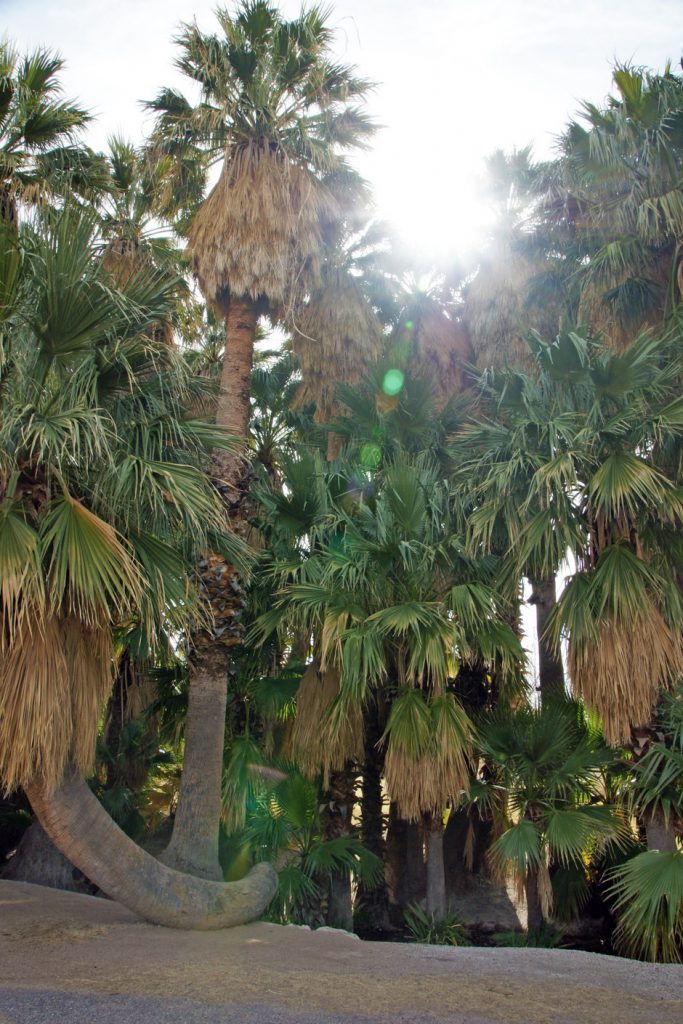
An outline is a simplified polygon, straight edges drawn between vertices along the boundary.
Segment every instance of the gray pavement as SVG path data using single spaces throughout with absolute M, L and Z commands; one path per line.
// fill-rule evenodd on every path
M 388 1017 L 345 1015 L 336 1014 L 321 1016 L 319 1012 L 294 1011 L 275 1008 L 271 1006 L 220 1006 L 204 1004 L 193 1000 L 145 998 L 122 995 L 101 995 L 0 988 L 0 1024 L 416 1024 L 417 1019 L 413 1014 Z M 419 1019 L 428 1022 L 435 1018 L 428 1016 Z

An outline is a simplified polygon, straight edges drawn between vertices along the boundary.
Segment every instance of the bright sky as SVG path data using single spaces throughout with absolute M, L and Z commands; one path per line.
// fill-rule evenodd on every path
M 537 157 L 550 155 L 554 137 L 584 98 L 600 103 L 610 89 L 610 66 L 615 59 L 661 68 L 668 57 L 677 65 L 683 38 L 683 4 L 678 0 L 474 0 L 368 0 L 336 0 L 330 19 L 338 31 L 338 54 L 380 84 L 370 101 L 371 112 L 383 126 L 372 151 L 357 162 L 374 187 L 380 214 L 393 222 L 414 255 L 430 263 L 470 249 L 480 240 L 487 217 L 478 196 L 484 158 L 494 148 L 520 147 L 532 141 Z M 58 50 L 66 60 L 65 89 L 98 116 L 88 141 L 100 148 L 114 131 L 139 140 L 144 132 L 144 115 L 138 101 L 153 97 L 162 85 L 183 86 L 182 77 L 173 67 L 173 35 L 180 21 L 196 18 L 202 28 L 212 29 L 214 0 L 0 0 L 1 30 L 23 49 L 43 44 Z M 280 7 L 290 17 L 299 11 L 299 0 L 283 0 Z

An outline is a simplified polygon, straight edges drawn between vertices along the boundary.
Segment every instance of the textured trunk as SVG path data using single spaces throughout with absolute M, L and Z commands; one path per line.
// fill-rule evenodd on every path
M 247 298 L 231 300 L 226 317 L 226 343 L 216 409 L 216 423 L 237 438 L 247 439 L 251 410 L 250 405 L 251 377 L 257 321 L 256 304 Z M 217 478 L 229 489 L 233 491 L 231 504 L 240 498 L 239 483 L 242 477 L 242 462 L 238 455 L 223 451 L 214 453 L 214 464 Z
M 207 881 L 179 873 L 161 864 L 130 840 L 114 823 L 81 778 L 70 773 L 54 793 L 48 794 L 37 784 L 30 785 L 26 791 L 35 812 L 50 839 L 69 860 L 105 893 L 139 915 L 157 924 L 186 929 L 213 929 L 242 924 L 259 916 L 273 897 L 277 887 L 277 876 L 270 865 L 259 864 L 242 880 L 225 884 Z
M 355 801 L 355 789 L 357 778 L 357 769 L 349 762 L 345 770 L 331 773 L 328 800 L 323 816 L 323 832 L 326 839 L 332 839 L 350 833 L 352 812 Z M 326 920 L 329 925 L 351 929 L 353 924 L 352 892 L 349 872 L 339 872 L 330 877 L 328 889 L 328 906 Z
M 16 850 L 4 868 L 0 872 L 0 876 L 5 879 L 25 882 L 78 893 L 93 894 L 95 889 L 77 868 L 73 866 L 53 844 L 38 821 L 34 820 L 22 837 Z
M 401 923 L 404 911 L 412 904 L 418 903 L 426 897 L 426 867 L 424 859 L 424 846 L 419 825 L 415 823 L 410 823 L 399 817 L 394 802 L 390 808 L 386 845 L 386 854 L 387 876 L 391 902 L 400 912 L 398 919 Z
M 170 866 L 206 879 L 222 880 L 218 849 L 228 668 L 231 647 L 239 638 L 233 626 L 244 603 L 234 570 L 218 556 L 210 556 L 204 564 L 205 588 L 214 610 L 215 632 L 197 639 L 196 654 L 191 665 L 183 773 L 171 842 L 161 859 Z M 257 318 L 256 305 L 247 298 L 231 301 L 226 318 L 226 343 L 215 421 L 235 436 L 246 439 L 250 415 L 250 383 Z M 216 450 L 213 457 L 213 473 L 227 509 L 238 519 L 244 493 L 244 463 L 238 454 Z
M 443 828 L 440 822 L 432 820 L 426 833 L 427 847 L 427 878 L 426 911 L 437 921 L 443 920 L 447 912 L 443 843 L 444 835 Z
M 539 886 L 539 873 L 537 868 L 528 867 L 525 883 L 525 888 L 527 907 L 527 931 L 536 933 L 541 930 L 544 922 L 540 897 Z
M 657 809 L 652 815 L 648 814 L 645 818 L 645 824 L 648 850 L 657 850 L 663 852 L 676 852 L 677 848 L 672 817 L 667 823 L 661 810 Z
M 160 859 L 167 866 L 202 878 L 220 881 L 223 877 L 218 857 L 219 823 L 220 819 L 226 703 L 227 699 L 225 651 L 219 649 L 203 651 L 200 661 L 191 678 L 185 734 L 185 758 L 171 842 Z
M 344 929 L 349 931 L 353 930 L 353 911 L 351 881 L 349 872 L 339 872 L 332 875 L 329 880 L 328 895 L 328 902 L 326 916 L 326 925 Z
M 556 652 L 547 634 L 548 621 L 556 603 L 555 579 L 531 580 L 532 590 L 530 603 L 536 606 L 536 613 L 539 659 L 539 681 L 542 700 L 563 695 L 565 687 L 563 666 L 561 658 Z
M 361 817 L 361 842 L 385 864 L 386 850 L 383 808 L 382 775 L 384 758 L 382 749 L 379 745 L 383 730 L 382 713 L 377 704 L 373 703 L 365 710 L 365 734 L 364 761 L 362 774 Z M 388 900 L 386 881 L 383 876 L 378 884 L 371 888 L 361 884 L 358 888 L 358 895 L 365 922 L 372 931 L 385 931 L 389 929 Z

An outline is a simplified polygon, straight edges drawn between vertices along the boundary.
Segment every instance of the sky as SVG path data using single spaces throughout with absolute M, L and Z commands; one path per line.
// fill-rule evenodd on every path
M 676 0 L 438 0 L 408 0 L 337 0 L 331 7 L 330 22 L 336 30 L 337 55 L 377 83 L 367 106 L 381 126 L 372 151 L 356 159 L 357 166 L 373 185 L 379 215 L 389 221 L 414 257 L 429 266 L 476 250 L 484 238 L 489 214 L 482 195 L 485 158 L 492 150 L 532 144 L 538 158 L 552 155 L 554 139 L 585 98 L 600 103 L 610 91 L 611 68 L 615 60 L 662 69 L 667 58 L 678 64 L 683 40 L 683 2 Z M 0 31 L 24 50 L 42 45 L 58 50 L 67 62 L 63 80 L 67 96 L 77 99 L 97 116 L 87 138 L 91 145 L 101 149 L 110 135 L 118 132 L 138 142 L 149 123 L 139 101 L 152 98 L 163 85 L 185 86 L 174 65 L 173 37 L 180 22 L 196 19 L 202 29 L 214 29 L 213 0 L 0 0 Z M 279 6 L 287 17 L 299 13 L 299 0 L 283 0 Z

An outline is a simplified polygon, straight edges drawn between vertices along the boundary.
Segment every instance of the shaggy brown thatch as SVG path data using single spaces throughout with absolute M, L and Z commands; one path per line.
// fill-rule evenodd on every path
M 464 711 L 451 695 L 445 695 L 433 701 L 433 725 L 429 744 L 426 750 L 416 756 L 394 732 L 390 732 L 384 770 L 387 788 L 390 798 L 396 801 L 400 816 L 408 821 L 419 821 L 423 815 L 431 815 L 440 819 L 447 804 L 457 804 L 461 794 L 469 789 L 471 746 L 471 731 Z
M 124 289 L 133 277 L 142 271 L 149 271 L 153 265 L 149 252 L 142 248 L 137 239 L 118 239 L 109 243 L 105 248 L 102 259 L 103 268 L 112 276 L 118 288 Z M 174 348 L 174 334 L 173 325 L 170 318 L 165 318 L 148 331 L 154 340 L 168 348 Z
M 543 309 L 537 307 L 525 308 L 525 299 L 531 280 L 538 272 L 538 265 L 502 243 L 497 252 L 481 263 L 476 276 L 466 287 L 463 321 L 472 345 L 474 363 L 481 369 L 509 365 L 522 369 L 529 369 L 533 358 L 523 339 L 524 331 L 535 329 L 544 337 L 550 339 L 558 332 L 559 310 L 551 303 Z
M 412 351 L 408 363 L 408 373 L 427 379 L 433 387 L 435 407 L 438 411 L 455 395 L 463 389 L 465 384 L 465 364 L 472 361 L 472 349 L 466 333 L 461 323 L 449 317 L 436 307 L 417 316 L 413 325 Z
M 349 760 L 361 760 L 363 755 L 364 729 L 361 709 L 354 704 L 341 707 L 336 700 L 340 692 L 340 672 L 331 666 L 321 671 L 318 661 L 313 661 L 307 668 L 300 682 L 296 698 L 297 712 L 292 731 L 292 751 L 304 774 L 314 776 L 322 769 L 324 773 L 324 786 L 328 787 L 330 772 L 341 771 Z
M 91 766 L 102 705 L 112 686 L 112 650 L 109 623 L 103 628 L 89 628 L 75 616 L 61 617 L 47 614 L 29 624 L 28 616 L 22 619 L 10 646 L 2 652 L 0 671 L 0 777 L 6 793 L 35 780 L 51 790 L 59 782 L 68 763 L 72 763 L 79 772 L 87 773 Z
M 301 367 L 302 383 L 295 398 L 294 407 L 299 408 L 310 401 L 316 404 L 315 420 L 328 423 L 340 411 L 334 400 L 334 391 L 337 382 L 342 380 L 351 385 L 358 383 L 381 352 L 383 337 L 382 326 L 357 281 L 347 273 L 333 270 L 324 286 L 313 293 L 308 302 L 295 312 L 292 318 L 292 346 Z
M 648 612 L 626 623 L 607 621 L 599 626 L 600 642 L 579 644 L 575 639 L 569 642 L 568 669 L 575 693 L 583 698 L 600 715 L 608 742 L 615 745 L 626 744 L 630 741 L 631 727 L 650 722 L 653 706 L 662 690 L 670 687 L 683 672 L 683 649 L 680 636 L 669 628 L 653 604 Z
M 287 303 L 305 266 L 310 274 L 321 247 L 321 223 L 336 216 L 336 203 L 328 190 L 304 168 L 288 160 L 281 150 L 272 147 L 266 142 L 240 146 L 226 157 L 220 178 L 195 217 L 188 236 L 188 247 L 203 295 L 224 312 L 231 297 L 265 298 L 272 303 Z

